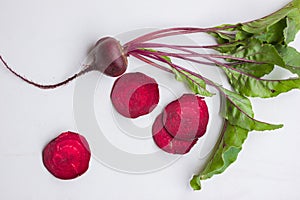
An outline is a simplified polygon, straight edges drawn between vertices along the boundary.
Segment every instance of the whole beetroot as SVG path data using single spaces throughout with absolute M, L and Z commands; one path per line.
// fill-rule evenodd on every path
M 112 89 L 111 96 L 112 103 L 115 109 L 121 114 L 126 117 L 131 118 L 136 118 L 143 115 L 150 113 L 157 105 L 159 101 L 159 90 L 157 82 L 152 78 L 142 73 L 138 72 L 132 73 L 127 73 L 118 78 L 115 82 Z
M 195 145 L 198 139 L 198 138 L 195 139 L 190 141 L 180 140 L 175 138 L 171 136 L 165 128 L 164 128 L 162 120 L 162 114 L 160 114 L 156 119 L 152 127 L 152 132 L 153 138 L 157 146 L 161 149 L 169 153 L 176 154 L 185 154 L 189 152 L 191 148 Z
M 85 65 L 85 67 L 78 72 L 66 79 L 58 83 L 48 85 L 37 83 L 26 78 L 26 77 L 19 74 L 10 67 L 6 62 L 0 55 L 0 60 L 9 71 L 22 80 L 27 83 L 39 88 L 44 89 L 53 89 L 61 86 L 66 84 L 75 79 L 91 71 L 98 71 L 103 73 L 109 76 L 114 77 L 120 76 L 122 74 L 126 71 L 128 63 L 127 60 L 127 54 L 124 50 L 119 41 L 111 37 L 105 37 L 98 40 L 94 46 L 92 53 L 93 59 L 92 63 L 89 65 Z
M 193 140 L 202 136 L 205 134 L 209 118 L 208 108 L 203 98 L 193 94 L 184 94 L 178 99 L 168 104 L 165 108 L 163 112 L 163 122 L 165 127 L 170 134 L 174 137 L 178 139 L 187 140 Z
M 100 71 L 109 76 L 115 77 L 119 76 L 125 72 L 127 68 L 128 63 L 127 58 L 119 41 L 114 38 L 110 37 L 105 37 L 98 40 L 99 41 L 95 44 L 94 51 L 94 58 L 93 63 L 91 66 L 96 70 Z
M 73 132 L 64 132 L 54 139 L 47 144 L 43 151 L 43 162 L 48 171 L 57 178 L 66 180 L 75 178 L 81 175 L 86 172 L 88 168 L 91 155 L 89 146 L 86 140 L 83 136 Z

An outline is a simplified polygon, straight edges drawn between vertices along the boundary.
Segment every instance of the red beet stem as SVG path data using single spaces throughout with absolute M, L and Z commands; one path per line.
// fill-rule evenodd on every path
M 192 79 L 184 73 L 181 71 L 185 71 L 203 80 L 207 84 L 217 88 L 219 90 L 221 89 L 215 83 L 204 77 L 203 77 L 199 74 L 193 72 L 187 69 L 181 67 L 166 60 L 160 56 L 155 56 L 151 54 L 145 54 L 146 57 L 151 58 L 164 63 L 169 65 L 171 68 L 175 69 L 184 76 L 189 79 L 193 82 L 195 81 Z M 171 70 L 170 71 L 171 73 Z
M 167 64 L 171 67 L 176 69 L 179 68 L 182 70 L 186 70 L 188 73 L 188 70 L 180 67 L 164 59 L 163 60 L 163 56 L 166 56 L 179 58 L 185 60 L 190 61 L 201 64 L 212 64 L 216 66 L 221 66 L 251 77 L 257 79 L 259 79 L 258 78 L 250 74 L 248 74 L 240 70 L 233 67 L 232 66 L 232 65 L 236 65 L 238 63 L 224 63 L 220 61 L 216 60 L 217 58 L 230 59 L 236 60 L 240 62 L 252 63 L 257 64 L 263 64 L 263 62 L 259 62 L 242 58 L 239 58 L 231 56 L 214 54 L 200 54 L 194 51 L 189 50 L 183 48 L 182 51 L 188 52 L 191 54 L 170 53 L 159 51 L 150 51 L 142 49 L 139 49 L 132 51 L 147 57 L 163 62 Z M 212 63 L 208 63 L 194 59 L 190 58 L 191 57 L 200 57 L 205 59 L 211 62 Z M 205 81 L 209 81 L 208 79 Z M 131 54 L 131 52 L 128 53 Z
M 137 49 L 132 51 L 137 51 L 141 52 L 146 51 L 144 52 L 149 52 L 152 54 L 157 54 L 163 56 L 175 57 L 179 58 L 184 59 L 192 57 L 198 57 L 203 58 L 208 60 L 211 58 L 217 58 L 228 59 L 245 62 L 250 63 L 260 64 L 264 64 L 263 62 L 259 62 L 252 60 L 227 55 L 211 54 L 202 54 L 179 46 L 167 45 L 161 44 L 161 47 L 165 47 L 170 48 L 182 51 L 187 53 L 171 53 L 160 51 L 149 51 L 142 49 Z M 213 62 L 212 64 L 216 63 L 217 62 Z M 207 64 L 209 63 L 205 63 L 203 64 Z M 149 45 L 150 47 L 152 46 L 150 45 Z
M 225 44 L 206 45 L 173 45 L 158 43 L 146 42 L 148 43 L 139 43 L 133 44 L 129 47 L 126 49 L 129 51 L 136 50 L 134 49 L 147 48 L 169 48 L 179 50 L 186 49 L 184 48 L 191 49 L 213 49 L 220 46 L 224 46 Z M 225 43 L 228 44 L 230 43 Z
M 172 73 L 173 72 L 169 69 L 165 67 L 150 60 L 137 53 L 133 52 L 131 52 L 130 55 L 133 55 L 131 56 L 138 58 L 136 59 L 140 59 L 140 60 L 145 62 L 146 63 L 151 65 L 157 68 L 165 71 L 168 72 Z
M 143 42 L 155 39 L 172 36 L 179 35 L 195 33 L 204 32 L 204 33 L 220 31 L 221 30 L 225 30 L 229 28 L 233 28 L 236 26 L 223 26 L 225 27 L 209 28 L 201 28 L 185 27 L 171 28 L 155 31 L 141 36 L 125 44 L 126 47 L 134 44 Z
M 185 60 L 190 61 L 201 64 L 210 65 L 216 66 L 214 62 L 207 62 L 194 59 L 187 57 L 181 55 L 183 54 L 172 54 L 164 52 L 156 51 L 158 52 L 153 52 L 149 53 L 153 56 L 154 54 L 156 57 L 165 56 L 174 57 Z M 146 56 L 150 55 L 149 54 L 147 51 L 141 50 L 135 50 L 129 53 L 132 55 L 133 54 L 140 54 Z M 184 53 L 183 55 L 185 55 Z
M 1 61 L 8 70 L 16 76 L 27 83 L 34 86 L 39 88 L 42 89 L 53 89 L 66 84 L 71 81 L 89 71 L 90 71 L 89 67 L 77 73 L 63 81 L 56 84 L 46 85 L 40 84 L 32 81 L 19 74 L 16 72 L 11 68 L 8 65 L 2 57 L 0 54 L 0 59 Z

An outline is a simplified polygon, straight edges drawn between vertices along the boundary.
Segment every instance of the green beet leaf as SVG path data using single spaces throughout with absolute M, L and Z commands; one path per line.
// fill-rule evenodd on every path
M 236 41 L 238 42 L 228 43 L 220 44 L 212 48 L 215 50 L 221 53 L 225 54 L 230 55 L 236 52 L 237 48 L 238 48 L 245 45 L 245 42 L 243 41 Z
M 274 67 L 274 64 L 270 64 L 266 63 L 262 64 L 248 63 L 244 63 L 242 64 L 234 65 L 230 65 L 234 68 L 241 71 L 241 73 L 245 73 L 256 77 L 258 78 L 268 74 L 273 71 Z
M 267 63 L 280 66 L 285 65 L 285 64 L 283 60 L 279 54 L 274 46 L 270 44 L 264 44 L 257 39 L 253 38 L 252 38 L 248 40 L 246 45 L 241 47 L 236 50 L 236 53 L 232 54 L 233 57 L 244 58 L 255 61 L 263 63 Z
M 300 4 L 299 0 L 296 2 L 295 3 L 295 8 L 297 9 L 293 9 L 288 15 L 286 19 L 287 26 L 284 31 L 285 43 L 286 45 L 294 40 L 297 33 L 300 29 Z
M 265 75 L 270 73 L 273 69 L 275 65 L 281 66 L 285 66 L 285 63 L 282 57 L 278 52 L 276 48 L 271 44 L 266 44 L 261 41 L 257 38 L 249 38 L 248 40 L 242 41 L 217 46 L 215 49 L 219 51 L 225 55 L 234 57 L 241 58 L 253 61 L 254 62 L 243 62 L 230 65 L 233 67 L 240 70 L 245 73 L 250 74 L 256 77 L 261 77 Z M 235 59 L 227 59 L 227 61 L 235 62 Z
M 222 112 L 222 116 L 229 121 L 230 124 L 238 126 L 249 131 L 255 130 L 259 131 L 272 130 L 277 129 L 283 127 L 283 125 L 281 124 L 272 124 L 260 121 L 257 120 L 253 118 L 254 114 L 252 110 L 252 106 L 250 100 L 246 97 L 239 94 L 231 91 L 224 88 L 221 88 L 221 90 L 226 99 L 226 103 L 224 111 Z
M 294 0 L 281 9 L 277 11 L 272 14 L 254 21 L 247 22 L 242 24 L 242 29 L 247 32 L 250 33 L 256 34 L 260 34 L 264 32 L 271 26 L 288 16 L 291 12 L 300 8 L 300 0 Z
M 252 76 L 247 74 L 243 74 L 237 71 L 231 70 L 233 69 L 223 68 L 225 72 L 226 73 L 230 83 L 234 89 L 234 90 L 240 94 L 250 97 L 256 97 L 267 98 L 274 97 L 282 93 L 288 92 L 289 91 L 293 89 L 300 89 L 300 78 L 292 78 L 281 80 L 270 80 L 258 78 Z
M 295 48 L 283 45 L 278 45 L 276 46 L 277 50 L 284 61 L 285 63 L 284 67 L 283 65 L 282 67 L 287 69 L 293 73 L 298 74 L 296 75 L 300 76 L 300 54 Z
M 248 135 L 248 131 L 237 126 L 232 125 L 227 121 L 225 121 L 223 129 L 218 142 L 215 147 L 215 149 L 207 163 L 203 171 L 199 175 L 194 175 L 190 183 L 191 187 L 195 190 L 201 190 L 201 180 L 204 180 L 210 178 L 215 175 L 223 172 L 237 159 L 238 155 L 242 148 L 242 146 Z
M 272 44 L 280 44 L 285 41 L 284 35 L 284 31 L 287 26 L 285 17 L 284 19 L 283 19 L 272 25 L 265 30 L 265 32 L 263 32 L 257 35 L 255 35 L 255 38 L 259 39 L 262 42 Z
M 202 96 L 212 97 L 214 94 L 210 92 L 206 89 L 206 84 L 204 80 L 198 77 L 197 77 L 186 71 L 173 69 L 172 70 L 175 75 L 176 80 L 183 82 L 184 82 L 187 84 L 191 91 Z
M 246 44 L 236 49 L 236 52 L 231 52 L 229 55 L 234 57 L 243 58 L 254 61 L 256 62 L 246 62 L 236 65 L 232 66 L 238 69 L 245 73 L 250 74 L 256 77 L 261 77 L 264 75 L 268 74 L 273 70 L 274 66 L 275 65 L 284 66 L 285 64 L 282 58 L 274 46 L 270 44 L 264 44 L 260 41 L 259 40 L 254 38 L 251 38 L 244 42 L 246 42 Z

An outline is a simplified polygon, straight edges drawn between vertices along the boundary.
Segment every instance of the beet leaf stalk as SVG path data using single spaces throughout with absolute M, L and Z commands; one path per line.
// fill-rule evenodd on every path
M 158 68 L 175 74 L 175 78 L 179 81 L 185 82 L 194 93 L 203 96 L 212 97 L 214 94 L 207 89 L 207 84 L 217 89 L 225 101 L 224 108 L 221 114 L 224 119 L 224 124 L 217 143 L 206 164 L 202 170 L 197 174 L 193 176 L 190 182 L 191 187 L 195 190 L 201 190 L 201 181 L 223 172 L 236 160 L 244 142 L 251 131 L 261 131 L 278 129 L 282 127 L 282 124 L 272 124 L 260 121 L 255 119 L 251 103 L 248 97 L 270 98 L 289 91 L 293 89 L 300 89 L 300 53 L 294 48 L 289 45 L 295 38 L 300 28 L 300 0 L 294 0 L 281 9 L 267 16 L 260 19 L 248 22 L 235 24 L 228 24 L 206 29 L 192 28 L 171 28 L 153 32 L 140 37 L 129 42 L 124 45 L 127 54 L 132 56 Z M 226 89 L 219 84 L 185 68 L 176 64 L 173 58 L 180 59 L 196 63 L 202 65 L 212 65 L 222 69 L 232 87 L 232 90 Z M 196 33 L 206 33 L 215 38 L 217 44 L 207 45 L 186 45 L 166 44 L 158 43 L 152 40 L 160 38 L 178 35 Z M 288 70 L 296 76 L 281 80 L 271 80 L 262 77 L 272 72 L 275 66 Z M 196 51 L 198 49 L 207 49 L 214 50 L 215 53 L 205 54 L 201 54 Z

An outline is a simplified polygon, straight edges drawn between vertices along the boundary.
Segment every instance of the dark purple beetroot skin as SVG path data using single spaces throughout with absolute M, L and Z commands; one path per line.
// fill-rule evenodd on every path
M 127 68 L 128 63 L 127 58 L 123 51 L 123 49 L 119 42 L 115 39 L 111 37 L 105 37 L 101 39 L 95 44 L 95 48 L 94 61 L 92 65 L 94 69 L 100 71 L 109 76 L 115 77 L 119 76 L 125 72 Z
M 208 109 L 206 103 L 203 98 L 193 94 L 184 94 L 178 99 L 168 104 L 165 108 L 163 112 L 163 122 L 165 127 L 170 134 L 174 137 L 178 139 L 187 140 L 192 140 L 200 137 L 205 134 L 209 118 Z
M 47 144 L 43 151 L 43 162 L 48 171 L 56 177 L 60 179 L 64 179 L 64 180 L 76 178 L 86 172 L 88 168 L 91 155 L 89 146 L 85 138 L 77 133 L 69 132 L 64 132 L 54 139 Z
M 118 78 L 115 82 L 112 89 L 111 96 L 112 103 L 117 111 L 124 116 L 130 118 L 135 118 L 149 113 L 155 108 L 159 101 L 159 92 L 158 85 L 154 79 L 144 74 L 139 72 L 133 73 L 127 73 Z
M 198 138 L 195 139 L 190 141 L 180 140 L 175 138 L 171 136 L 165 128 L 164 128 L 162 120 L 162 114 L 160 114 L 156 119 L 152 127 L 152 130 L 153 138 L 158 147 L 163 150 L 169 153 L 176 154 L 185 154 L 189 152 L 191 148 L 195 145 L 198 139 Z

